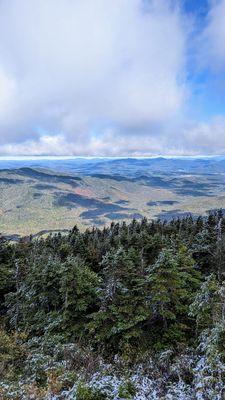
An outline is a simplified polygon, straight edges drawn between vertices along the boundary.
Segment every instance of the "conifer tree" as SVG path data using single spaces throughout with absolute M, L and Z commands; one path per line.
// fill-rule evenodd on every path
M 93 271 L 79 258 L 70 257 L 61 265 L 60 272 L 60 286 L 59 290 L 62 303 L 62 324 L 60 329 L 70 334 L 81 334 L 88 320 L 88 315 L 96 310 L 98 303 L 98 293 L 101 280 L 94 271 Z
M 146 288 L 145 277 L 142 270 L 141 261 L 133 248 L 126 252 L 123 248 L 119 248 L 116 252 L 107 253 L 103 259 L 102 263 L 104 279 L 101 294 L 101 306 L 99 311 L 92 315 L 92 321 L 89 326 L 91 331 L 95 334 L 97 341 L 104 342 L 108 346 L 118 350 L 135 343 L 137 345 L 142 338 L 142 332 L 141 328 L 142 324 L 146 319 L 148 315 L 148 311 L 145 300 Z
M 193 294 L 199 284 L 200 279 L 200 275 L 195 268 L 195 263 L 185 247 L 182 245 L 176 254 L 170 249 L 163 249 L 154 265 L 150 266 L 148 270 L 149 296 L 149 306 L 151 311 L 151 315 L 153 330 L 156 330 L 157 337 L 162 339 L 156 343 L 158 347 L 167 342 L 176 343 L 186 340 L 185 336 L 190 328 L 190 322 L 187 317 L 188 308 L 193 298 Z

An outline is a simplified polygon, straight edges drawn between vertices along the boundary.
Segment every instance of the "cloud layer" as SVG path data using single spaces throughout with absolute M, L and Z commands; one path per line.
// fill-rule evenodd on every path
M 22 0 L 0 1 L 0 154 L 20 154 L 129 155 L 181 152 L 195 153 L 202 150 L 197 143 L 200 137 L 206 138 L 204 122 L 187 123 L 187 105 L 191 95 L 191 85 L 187 78 L 188 74 L 188 42 L 192 24 L 178 2 L 176 6 L 169 0 Z M 225 56 L 225 31 L 223 22 L 225 17 L 225 0 L 213 3 L 210 11 L 207 25 L 202 35 L 202 41 L 210 44 L 210 51 L 216 61 L 216 66 L 224 72 Z M 207 67 L 214 69 L 207 51 L 203 50 L 202 59 Z M 206 123 L 210 138 L 210 129 L 214 129 L 215 122 Z M 209 146 L 202 149 L 207 153 L 212 147 L 210 139 Z M 225 125 L 220 118 L 220 131 Z

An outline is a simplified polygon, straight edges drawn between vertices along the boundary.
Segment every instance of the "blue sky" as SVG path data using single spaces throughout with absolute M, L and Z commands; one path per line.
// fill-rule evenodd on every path
M 224 86 L 224 70 L 214 71 L 207 65 L 200 68 L 193 63 L 190 67 L 190 77 L 189 75 L 190 83 L 193 88 L 193 94 L 190 101 L 191 105 L 195 111 L 197 117 L 204 121 L 209 121 L 214 116 L 221 115 L 225 115 L 225 93 L 221 86 Z M 184 12 L 193 17 L 195 21 L 195 29 L 200 35 L 207 28 L 208 20 L 213 3 L 208 0 L 185 0 L 183 4 Z M 198 54 L 197 49 L 194 51 Z M 195 41 L 195 36 L 192 37 Z
M 8 156 L 27 155 L 125 156 L 225 154 L 225 0 L 75 0 L 11 0 L 0 2 L 0 155 Z
M 182 5 L 184 9 L 184 12 L 193 14 L 193 15 L 198 17 L 200 21 L 199 22 L 201 23 L 207 15 L 210 9 L 210 0 L 184 0 Z
M 192 95 L 190 98 L 190 106 L 193 110 L 196 117 L 203 121 L 208 121 L 215 116 L 220 115 L 225 115 L 225 91 L 220 89 L 224 86 L 224 69 L 215 71 L 207 64 L 200 67 L 196 59 L 199 55 L 198 48 L 198 44 L 194 44 L 194 59 L 190 56 L 191 61 L 189 65 L 188 74 L 188 79 L 192 88 Z M 213 2 L 209 0 L 184 0 L 181 6 L 188 17 L 194 18 L 193 42 L 198 41 L 198 35 L 201 36 L 205 29 L 207 29 L 210 13 L 212 9 Z M 213 3 L 217 4 L 223 3 L 218 1 Z

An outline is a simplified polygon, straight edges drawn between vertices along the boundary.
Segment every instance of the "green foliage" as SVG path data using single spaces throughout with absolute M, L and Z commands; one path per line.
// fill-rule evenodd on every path
M 77 325 L 75 331 L 79 330 L 81 333 L 86 321 L 85 317 L 95 309 L 98 298 L 98 289 L 101 281 L 97 274 L 93 271 L 79 258 L 70 257 L 61 265 L 60 272 L 60 284 L 59 293 L 61 297 L 62 305 L 62 324 L 61 328 L 65 330 L 65 331 L 74 330 L 74 326 Z
M 25 338 L 26 340 L 26 335 L 22 334 L 23 333 L 17 334 L 18 333 L 11 334 L 7 333 L 4 329 L 0 329 L 0 377 L 11 375 L 16 375 L 20 370 L 23 365 L 23 361 L 24 361 L 26 356 L 26 352 L 24 344 Z
M 214 321 L 216 317 L 215 312 L 218 313 L 219 296 L 219 292 L 220 288 L 219 284 L 214 274 L 210 274 L 206 279 L 201 286 L 200 290 L 196 292 L 195 298 L 193 302 L 190 307 L 190 314 L 196 318 L 197 329 L 201 331 L 204 329 L 213 327 Z
M 196 327 L 200 335 L 200 339 L 203 343 L 203 350 L 210 361 L 216 364 L 221 360 L 225 363 L 225 286 L 225 281 L 220 285 L 214 274 L 210 274 L 206 279 L 197 293 L 194 301 L 190 307 L 190 312 L 196 319 Z
M 103 258 L 102 264 L 104 277 L 101 292 L 101 301 L 100 310 L 91 316 L 92 321 L 89 325 L 90 333 L 95 335 L 95 339 L 101 343 L 105 341 L 105 343 L 114 348 L 127 348 L 127 344 L 133 345 L 137 345 L 142 335 L 141 324 L 148 318 L 148 310 L 145 303 L 146 291 L 146 285 L 145 274 L 139 258 L 132 247 L 127 251 L 120 248 L 115 252 L 108 252 Z
M 185 340 L 186 333 L 191 329 L 192 322 L 187 318 L 189 307 L 193 298 L 193 294 L 200 285 L 200 273 L 196 270 L 194 260 L 183 245 L 176 251 L 169 249 L 162 250 L 155 264 L 148 269 L 149 295 L 149 306 L 151 310 L 151 315 L 156 329 L 156 347 L 160 349 L 164 343 L 169 344 L 176 344 Z
M 66 236 L 59 235 L 49 236 L 45 239 L 24 241 L 11 246 L 2 237 L 0 241 L 0 309 L 2 329 L 0 340 L 0 369 L 6 376 L 22 372 L 33 379 L 37 385 L 47 386 L 49 378 L 48 373 L 53 369 L 60 370 L 60 362 L 65 362 L 66 366 L 72 370 L 92 370 L 98 357 L 102 356 L 108 360 L 119 354 L 128 365 L 145 354 L 155 355 L 158 351 L 171 350 L 175 352 L 192 347 L 198 349 L 215 365 L 225 359 L 224 339 L 225 301 L 224 283 L 225 275 L 225 220 L 220 212 L 205 218 L 176 220 L 166 223 L 145 220 L 138 222 L 134 220 L 129 224 L 111 224 L 110 228 L 88 230 L 82 234 L 76 227 Z M 80 385 L 80 399 L 104 399 L 104 393 L 96 392 L 84 385 Z M 120 388 L 120 396 L 131 400 L 135 389 L 128 384 Z M 54 388 L 61 384 L 56 373 Z M 88 357 L 90 347 L 96 356 Z M 85 349 L 81 354 L 73 348 Z M 22 341 L 20 336 L 22 332 L 27 333 Z
M 132 400 L 134 397 L 136 393 L 136 389 L 134 384 L 130 381 L 128 381 L 119 387 L 118 395 L 120 399 Z
M 13 272 L 12 264 L 13 254 L 13 249 L 1 235 L 0 236 L 0 312 L 2 311 L 1 310 L 4 306 L 4 296 L 13 289 L 14 285 Z
M 107 398 L 105 394 L 98 389 L 95 389 L 88 386 L 82 383 L 80 383 L 77 388 L 76 395 L 76 400 L 107 400 Z

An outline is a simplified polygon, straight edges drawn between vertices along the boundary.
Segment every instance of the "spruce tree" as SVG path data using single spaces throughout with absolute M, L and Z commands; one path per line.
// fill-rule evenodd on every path
M 185 341 L 192 323 L 187 316 L 189 306 L 193 298 L 193 294 L 199 285 L 200 275 L 195 268 L 195 263 L 185 247 L 181 246 L 179 250 L 174 255 L 174 251 L 170 249 L 163 249 L 160 254 L 156 262 L 148 268 L 148 273 L 149 307 L 151 311 L 152 330 L 156 341 L 156 347 L 160 348 L 166 345 L 170 344 L 174 345 Z
M 89 326 L 90 332 L 94 334 L 97 342 L 105 344 L 106 348 L 112 348 L 116 351 L 120 351 L 133 345 L 141 344 L 142 336 L 142 324 L 147 319 L 148 313 L 145 300 L 146 290 L 146 283 L 144 273 L 142 269 L 141 261 L 139 256 L 132 247 L 127 253 L 123 248 L 119 248 L 115 253 L 111 252 L 106 254 L 102 261 L 103 273 L 103 283 L 101 291 L 101 305 L 100 310 L 92 315 L 92 321 Z

